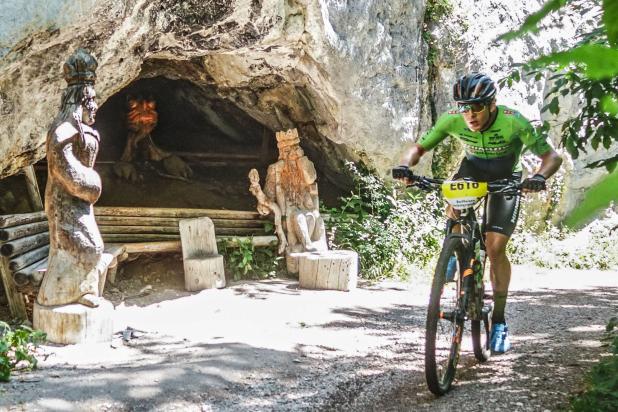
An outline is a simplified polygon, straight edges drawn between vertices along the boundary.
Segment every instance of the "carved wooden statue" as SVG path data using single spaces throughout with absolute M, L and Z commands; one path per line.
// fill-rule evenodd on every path
M 277 204 L 266 197 L 259 183 L 259 174 L 256 169 L 252 169 L 249 173 L 250 186 L 249 187 L 250 192 L 256 197 L 258 201 L 257 210 L 261 215 L 266 216 L 272 212 L 274 216 L 275 231 L 278 237 L 279 241 L 278 253 L 283 254 L 287 246 L 287 239 L 282 226 L 282 215 L 281 210 Z
M 287 131 L 276 133 L 277 144 L 279 151 L 279 161 L 269 166 L 265 183 L 264 192 L 265 198 L 258 195 L 252 191 L 258 199 L 258 211 L 261 213 L 267 209 L 272 210 L 271 204 L 276 204 L 286 219 L 285 228 L 287 235 L 287 253 L 326 250 L 324 223 L 320 215 L 318 193 L 316 180 L 317 176 L 314 165 L 305 155 L 299 144 L 300 140 L 296 128 Z
M 95 101 L 96 94 L 93 86 L 96 78 L 97 61 L 83 49 L 79 49 L 64 65 L 64 77 L 68 84 L 63 94 L 60 112 L 50 127 L 47 137 L 48 178 L 46 187 L 45 208 L 49 222 L 50 246 L 48 269 L 41 286 L 37 301 L 42 307 L 78 303 L 91 307 L 97 307 L 101 300 L 99 296 L 99 277 L 105 275 L 110 255 L 103 255 L 103 242 L 94 216 L 93 205 L 98 199 L 102 190 L 100 175 L 93 169 L 100 142 L 99 135 L 93 127 L 98 106 Z
M 193 174 L 191 168 L 180 158 L 157 147 L 152 139 L 151 133 L 157 125 L 158 121 L 158 114 L 156 110 L 156 102 L 153 98 L 129 97 L 128 102 L 127 126 L 128 130 L 127 142 L 120 162 L 114 165 L 114 170 L 116 174 L 133 182 L 140 180 L 135 167 L 130 163 L 135 160 L 139 149 L 145 159 L 157 162 L 161 162 L 167 174 L 161 174 L 166 177 L 178 177 L 182 179 L 190 178 Z

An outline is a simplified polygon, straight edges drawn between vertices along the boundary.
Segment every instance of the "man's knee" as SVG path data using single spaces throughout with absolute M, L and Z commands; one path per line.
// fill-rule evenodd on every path
M 506 247 L 509 240 L 507 236 L 500 234 L 489 232 L 486 238 L 486 249 L 487 255 L 491 261 L 498 260 L 506 258 Z

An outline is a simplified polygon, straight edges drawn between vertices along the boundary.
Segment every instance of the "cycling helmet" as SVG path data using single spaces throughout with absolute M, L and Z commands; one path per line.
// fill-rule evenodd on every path
M 497 92 L 496 86 L 492 79 L 485 75 L 480 73 L 472 73 L 460 77 L 453 86 L 453 97 L 456 102 L 461 103 L 484 103 L 489 101 L 494 98 Z

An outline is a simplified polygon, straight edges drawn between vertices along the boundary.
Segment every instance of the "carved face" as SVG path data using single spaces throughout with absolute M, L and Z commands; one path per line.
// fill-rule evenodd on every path
M 84 87 L 83 94 L 82 102 L 78 110 L 81 110 L 81 115 L 82 123 L 92 126 L 95 122 L 96 113 L 98 109 L 98 105 L 95 100 L 96 96 L 96 92 L 92 86 L 89 85 Z
M 299 145 L 294 145 L 290 146 L 284 147 L 280 149 L 280 159 L 287 160 L 294 160 L 298 159 L 303 156 L 304 156 L 304 153 L 302 149 Z
M 156 103 L 154 99 L 131 98 L 128 100 L 129 112 L 127 116 L 128 127 L 132 130 L 150 133 L 156 126 L 158 119 L 158 115 L 156 111 Z

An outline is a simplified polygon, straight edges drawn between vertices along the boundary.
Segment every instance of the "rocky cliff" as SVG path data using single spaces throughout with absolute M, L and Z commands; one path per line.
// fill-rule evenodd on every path
M 162 77 L 173 80 L 183 80 L 195 86 L 195 97 L 186 102 L 212 120 L 218 106 L 207 102 L 226 101 L 228 113 L 238 109 L 270 131 L 298 126 L 307 148 L 327 175 L 337 181 L 340 158 L 366 159 L 383 172 L 396 163 L 403 144 L 416 139 L 450 103 L 450 87 L 455 77 L 469 70 L 482 70 L 499 79 L 516 63 L 571 42 L 581 22 L 574 16 L 562 15 L 560 27 L 552 27 L 542 36 L 529 36 L 506 45 L 493 42 L 498 34 L 518 26 L 528 13 L 540 8 L 541 0 L 479 0 L 472 6 L 465 0 L 392 1 L 370 0 L 192 0 L 66 1 L 40 2 L 29 0 L 29 6 L 38 3 L 56 7 L 43 14 L 36 7 L 2 8 L 20 19 L 10 27 L 0 21 L 0 46 L 9 45 L 0 61 L 0 147 L 0 176 L 6 176 L 43 157 L 46 129 L 55 114 L 64 82 L 61 77 L 61 63 L 79 46 L 89 49 L 99 60 L 97 88 L 100 105 L 136 81 Z M 499 94 L 500 102 L 518 108 L 531 119 L 541 119 L 540 110 L 549 81 L 531 79 Z M 220 116 L 212 121 L 230 136 L 242 134 L 242 127 L 225 122 L 231 116 Z M 578 165 L 569 165 L 569 175 L 567 193 L 577 186 Z M 446 7 L 439 15 L 435 12 L 437 3 Z M 563 201 L 563 210 L 573 200 Z

